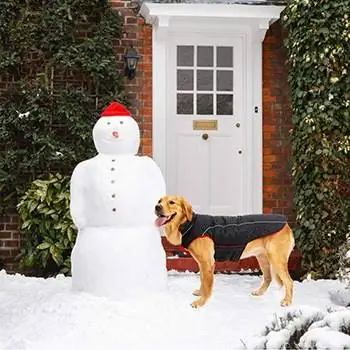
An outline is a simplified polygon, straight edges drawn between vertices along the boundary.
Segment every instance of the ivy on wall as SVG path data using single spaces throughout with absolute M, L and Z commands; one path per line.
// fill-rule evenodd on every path
M 296 231 L 297 243 L 303 254 L 303 264 L 306 271 L 316 278 L 335 277 L 339 265 L 338 248 L 344 243 L 350 223 L 349 189 L 350 169 L 349 157 L 350 151 L 350 0 L 337 1 L 319 0 L 291 0 L 287 5 L 283 19 L 288 35 L 285 43 L 288 50 L 289 77 L 292 91 L 293 125 L 292 139 L 293 155 L 293 169 L 292 174 L 296 188 L 295 199 L 298 227 Z
M 0 4 L 0 189 L 0 213 L 4 213 L 10 206 L 14 208 L 18 200 L 18 196 L 22 195 L 32 181 L 43 175 L 53 171 L 58 171 L 62 174 L 70 174 L 74 166 L 82 160 L 92 156 L 95 152 L 91 135 L 93 125 L 100 110 L 113 99 L 124 101 L 121 72 L 119 72 L 113 47 L 121 36 L 122 22 L 117 12 L 112 10 L 108 0 L 2 0 Z

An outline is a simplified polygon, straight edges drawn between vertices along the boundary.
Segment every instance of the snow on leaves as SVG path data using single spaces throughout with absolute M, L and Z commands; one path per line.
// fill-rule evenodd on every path
M 348 349 L 350 345 L 350 309 L 338 306 L 329 308 L 324 312 L 317 308 L 308 306 L 303 306 L 282 310 L 279 314 L 275 314 L 271 322 L 265 328 L 260 336 L 256 336 L 250 343 L 246 344 L 246 349 L 306 349 L 326 349 Z

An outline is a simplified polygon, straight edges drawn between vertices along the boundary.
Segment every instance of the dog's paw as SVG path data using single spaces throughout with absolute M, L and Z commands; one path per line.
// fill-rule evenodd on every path
M 253 292 L 252 290 L 251 295 L 256 296 L 261 296 L 263 294 L 259 289 L 254 291 Z
M 280 302 L 280 304 L 282 307 L 286 307 L 290 305 L 291 305 L 292 302 L 290 301 L 292 300 L 284 299 Z
M 201 291 L 198 289 L 195 290 L 191 293 L 195 296 L 201 296 Z
M 194 308 L 199 308 L 203 306 L 205 304 L 206 300 L 202 298 L 199 299 L 191 303 L 191 307 Z

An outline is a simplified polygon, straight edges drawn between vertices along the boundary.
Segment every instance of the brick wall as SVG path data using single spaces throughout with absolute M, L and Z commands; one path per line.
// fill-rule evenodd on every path
M 18 253 L 19 244 L 18 221 L 18 216 L 14 212 L 13 214 L 7 215 L 0 217 L 0 269 L 5 267 L 7 270 L 12 272 L 16 270 L 17 264 L 15 258 Z
M 290 161 L 291 152 L 290 141 L 290 131 L 292 127 L 292 118 L 290 94 L 290 89 L 287 80 L 287 68 L 285 62 L 286 58 L 285 51 L 283 47 L 283 33 L 280 22 L 275 22 L 270 28 L 267 33 L 263 45 L 263 205 L 265 213 L 282 213 L 288 216 L 289 220 L 294 221 L 295 217 L 293 203 L 293 191 L 290 173 L 291 164 Z
M 133 107 L 132 112 L 140 127 L 141 135 L 141 141 L 140 154 L 152 155 L 152 62 L 152 27 L 144 23 L 144 19 L 140 16 L 136 16 L 137 10 L 134 2 L 127 0 L 111 0 L 113 8 L 121 13 L 124 19 L 124 36 L 117 44 L 116 54 L 120 70 L 124 67 L 124 56 L 126 48 L 133 46 L 138 52 L 141 58 L 138 63 L 136 78 L 130 80 L 124 78 L 125 90 L 130 101 Z

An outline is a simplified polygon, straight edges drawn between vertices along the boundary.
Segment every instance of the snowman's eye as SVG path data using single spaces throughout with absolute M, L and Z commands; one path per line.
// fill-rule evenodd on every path
M 107 122 L 107 125 L 110 125 L 111 123 L 112 122 Z
M 120 121 L 120 124 L 123 124 L 123 121 Z

